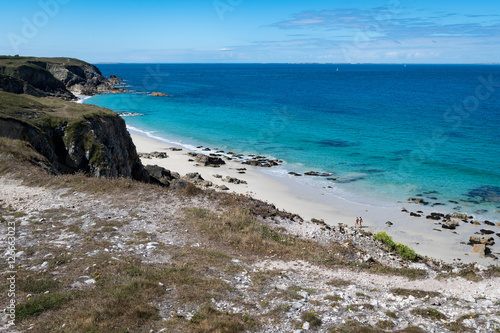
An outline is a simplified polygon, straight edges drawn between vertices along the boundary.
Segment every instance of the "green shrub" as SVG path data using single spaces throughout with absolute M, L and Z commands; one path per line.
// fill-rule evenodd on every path
M 395 246 L 396 246 L 396 250 L 400 255 L 402 258 L 410 260 L 414 260 L 417 259 L 418 256 L 413 249 L 407 246 L 400 243 L 396 243 Z
M 391 236 L 387 235 L 387 233 L 383 231 L 375 234 L 374 237 L 375 239 L 380 241 L 387 245 L 390 250 L 393 250 L 395 246 L 395 244 L 393 241 Z
M 414 260 L 418 258 L 419 257 L 412 248 L 400 243 L 396 243 L 393 241 L 391 236 L 387 235 L 387 233 L 382 231 L 375 234 L 374 237 L 375 239 L 380 241 L 387 245 L 390 251 L 391 250 L 395 250 L 403 259 Z

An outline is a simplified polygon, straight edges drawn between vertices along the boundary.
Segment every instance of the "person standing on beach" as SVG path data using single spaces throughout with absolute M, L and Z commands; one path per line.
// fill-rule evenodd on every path
M 362 228 L 362 223 L 363 221 L 361 217 L 359 217 L 359 227 Z
M 355 226 L 355 228 L 357 228 L 359 223 L 359 219 L 360 218 L 356 217 Z

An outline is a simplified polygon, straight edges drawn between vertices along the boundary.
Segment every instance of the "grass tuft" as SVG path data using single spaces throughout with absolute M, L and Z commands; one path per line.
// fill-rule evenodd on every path
M 447 316 L 437 310 L 436 310 L 432 308 L 422 309 L 423 308 L 419 308 L 411 311 L 411 313 L 417 315 L 421 316 L 425 318 L 429 318 L 437 320 L 443 319 L 447 319 Z
M 311 312 L 306 311 L 302 313 L 301 316 L 302 321 L 307 322 L 309 322 L 311 328 L 317 328 L 321 326 L 322 322 L 322 320 L 315 315 L 315 314 Z
M 54 310 L 59 308 L 72 299 L 76 295 L 66 292 L 64 293 L 58 293 L 38 295 L 33 297 L 25 303 L 22 303 L 16 306 L 16 322 L 18 323 L 27 317 L 37 315 L 48 310 Z

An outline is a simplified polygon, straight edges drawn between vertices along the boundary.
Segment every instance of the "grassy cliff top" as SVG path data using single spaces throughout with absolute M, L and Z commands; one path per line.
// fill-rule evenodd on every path
M 19 95 L 5 92 L 0 90 L 0 118 L 14 118 L 30 124 L 37 127 L 41 127 L 45 125 L 63 122 L 71 122 L 81 120 L 85 118 L 91 118 L 95 116 L 112 116 L 117 115 L 113 111 L 96 106 L 65 101 L 61 99 L 49 97 L 40 98 L 28 95 Z
M 55 64 L 60 64 L 64 66 L 74 66 L 91 65 L 88 63 L 75 58 L 57 57 L 21 57 L 0 55 L 0 66 L 10 66 L 17 67 L 23 65 L 28 65 L 32 62 L 45 62 Z

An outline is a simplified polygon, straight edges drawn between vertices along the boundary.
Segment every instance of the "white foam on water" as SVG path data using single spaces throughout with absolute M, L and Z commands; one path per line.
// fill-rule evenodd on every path
M 80 104 L 81 104 L 86 100 L 92 97 L 93 96 L 81 95 L 75 95 L 78 99 L 78 100 L 74 102 Z

